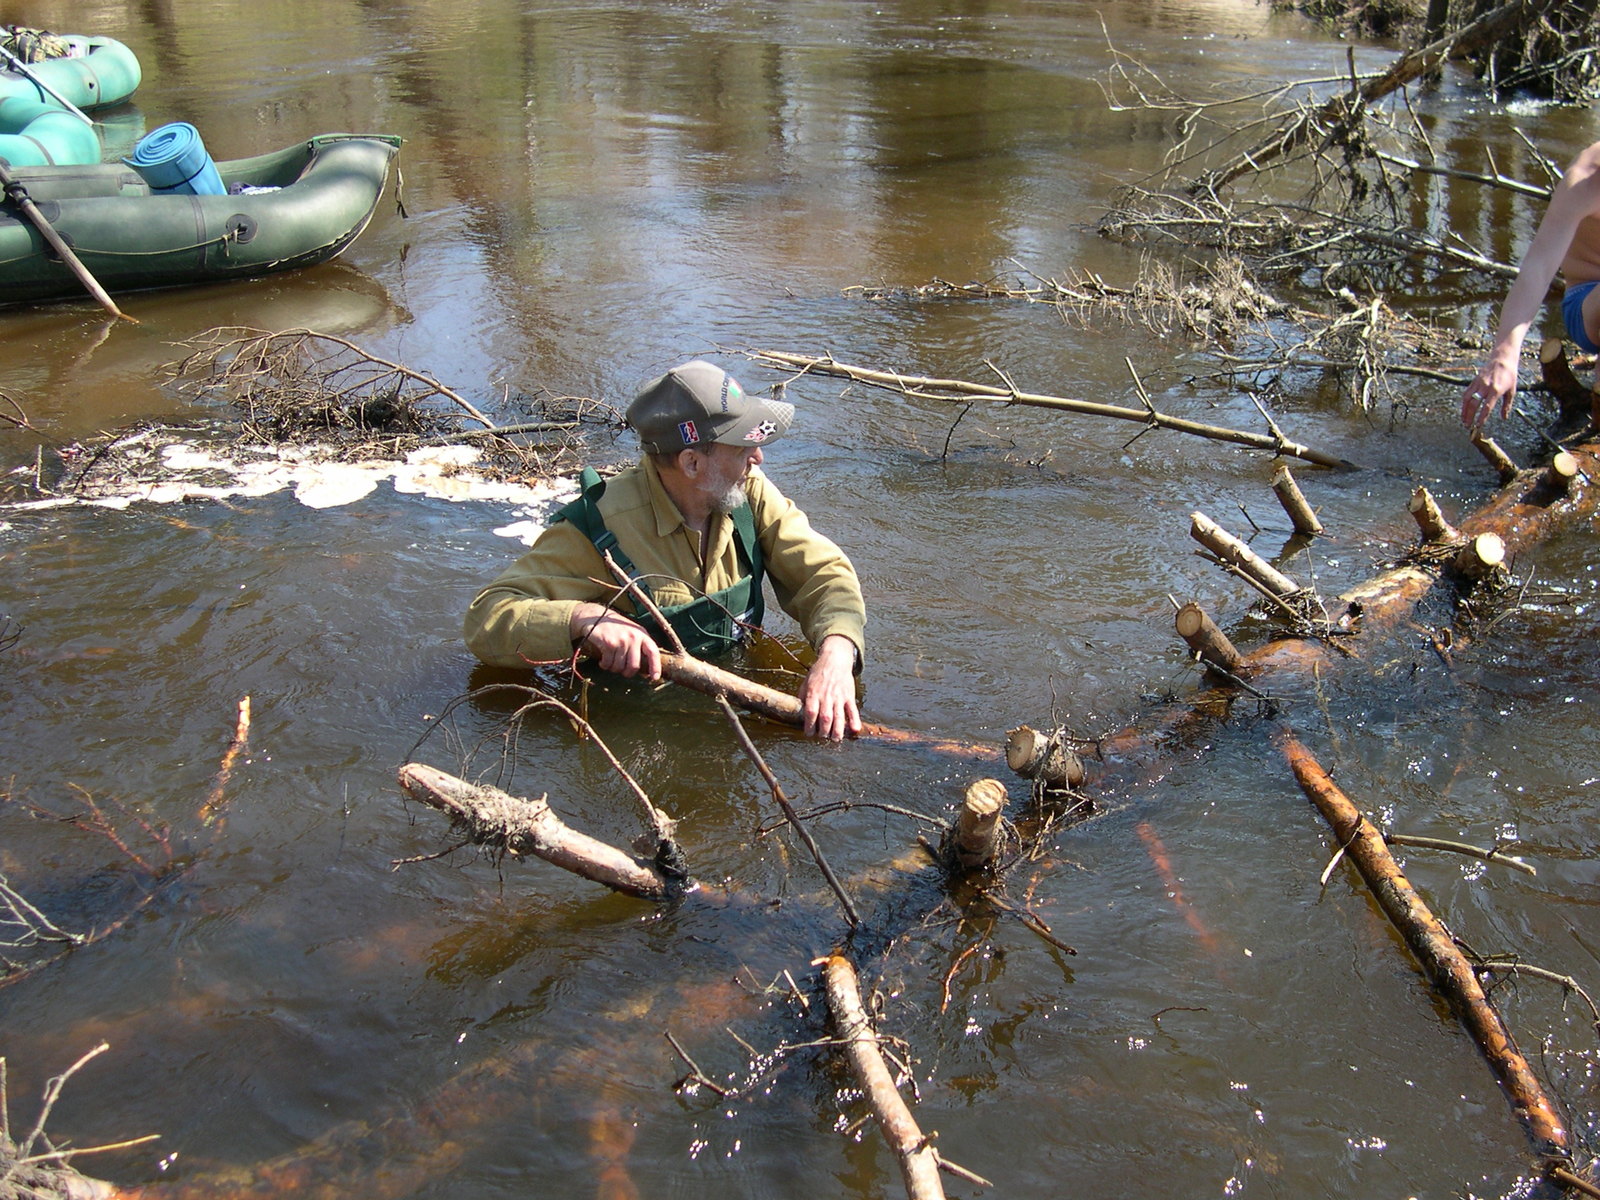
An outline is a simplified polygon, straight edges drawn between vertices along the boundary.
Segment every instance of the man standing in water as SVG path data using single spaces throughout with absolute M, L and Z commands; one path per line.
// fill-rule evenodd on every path
M 729 648 L 762 619 L 762 578 L 771 578 L 779 604 L 796 619 L 818 654 L 798 693 L 806 734 L 837 740 L 862 731 L 854 686 L 864 650 L 865 606 L 855 569 L 838 546 L 812 529 L 807 518 L 761 472 L 764 447 L 789 429 L 794 406 L 747 395 L 733 378 L 711 363 L 696 360 L 675 368 L 647 384 L 626 409 L 645 452 L 640 462 L 606 482 L 587 471 L 583 495 L 560 511 L 530 550 L 475 597 L 465 617 L 465 637 L 470 650 L 486 664 L 509 667 L 566 659 L 576 645 L 595 653 L 603 668 L 627 676 L 661 677 L 660 644 L 669 644 L 651 617 L 617 594 L 603 551 L 640 582 L 690 652 L 701 657 Z
M 1509 415 L 1517 384 L 1519 359 L 1524 340 L 1558 270 L 1567 286 L 1561 308 L 1567 335 L 1586 353 L 1600 353 L 1600 220 L 1600 142 L 1579 153 L 1553 190 L 1548 206 L 1524 257 L 1519 272 L 1502 306 L 1495 339 L 1488 361 L 1462 394 L 1462 421 L 1470 427 L 1483 426 L 1498 403 L 1502 417 Z

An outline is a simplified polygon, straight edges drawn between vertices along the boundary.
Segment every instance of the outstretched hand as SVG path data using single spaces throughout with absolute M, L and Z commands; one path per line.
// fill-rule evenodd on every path
M 835 740 L 858 736 L 863 728 L 856 699 L 854 672 L 856 653 L 855 644 L 842 635 L 832 634 L 825 638 L 818 649 L 818 654 L 799 691 L 805 733 L 810 736 Z
M 1514 365 L 1508 365 L 1497 359 L 1491 359 L 1465 389 L 1462 395 L 1461 416 L 1464 425 L 1474 429 L 1482 427 L 1493 413 L 1498 403 L 1501 418 L 1509 417 L 1517 386 L 1517 373 Z

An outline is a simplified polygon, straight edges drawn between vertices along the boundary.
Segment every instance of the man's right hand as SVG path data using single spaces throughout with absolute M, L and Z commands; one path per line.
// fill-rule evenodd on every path
M 569 621 L 569 629 L 572 639 L 596 654 L 603 669 L 628 677 L 642 674 L 651 681 L 660 680 L 661 664 L 658 647 L 645 629 L 635 621 L 593 602 L 584 602 L 577 605 Z

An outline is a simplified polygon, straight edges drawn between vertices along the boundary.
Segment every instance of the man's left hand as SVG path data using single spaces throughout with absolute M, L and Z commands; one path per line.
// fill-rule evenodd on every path
M 856 656 L 855 644 L 845 636 L 833 634 L 825 638 L 818 649 L 817 659 L 808 672 L 799 692 L 805 732 L 808 736 L 839 740 L 847 736 L 854 737 L 861 733 L 862 725 L 856 700 L 854 671 Z

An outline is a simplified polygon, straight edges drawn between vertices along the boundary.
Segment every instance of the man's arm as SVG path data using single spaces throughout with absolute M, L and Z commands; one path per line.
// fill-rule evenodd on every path
M 605 670 L 629 677 L 641 674 L 653 682 L 661 677 L 661 666 L 659 649 L 649 633 L 635 621 L 596 602 L 578 602 L 573 608 L 569 623 L 569 633 L 573 644 L 581 644 L 598 655 L 600 666 Z
M 856 648 L 850 638 L 835 634 L 824 638 L 814 663 L 808 672 L 799 693 L 805 734 L 838 741 L 845 736 L 859 736 L 862 728 L 855 692 Z
M 1494 343 L 1487 361 L 1462 394 L 1461 416 L 1467 426 L 1481 426 L 1499 405 L 1502 417 L 1509 415 L 1517 383 L 1519 361 L 1524 339 L 1573 243 L 1579 224 L 1585 217 L 1600 216 L 1600 142 L 1583 151 L 1568 168 L 1552 193 L 1551 199 L 1501 309 Z
M 582 605 L 593 604 L 597 610 L 607 593 L 598 581 L 607 571 L 591 541 L 569 522 L 561 521 L 543 531 L 532 548 L 477 594 L 466 612 L 463 631 L 468 648 L 488 665 L 516 668 L 535 662 L 561 661 L 571 655 L 574 640 L 588 632 L 575 627 L 574 615 Z

